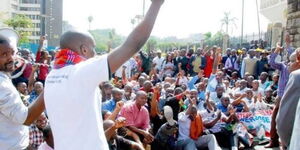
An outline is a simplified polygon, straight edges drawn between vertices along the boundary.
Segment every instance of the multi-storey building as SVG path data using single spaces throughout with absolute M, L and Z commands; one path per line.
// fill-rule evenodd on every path
M 31 43 L 37 44 L 41 35 L 47 35 L 48 42 L 48 46 L 58 46 L 59 42 L 59 38 L 62 33 L 62 15 L 63 5 L 62 0 L 0 0 L 0 20 L 4 20 L 8 19 L 12 17 L 17 14 L 23 14 L 32 20 L 33 26 L 24 30 L 30 31 L 31 35 L 29 38 Z M 0 27 L 5 25 L 0 21 Z

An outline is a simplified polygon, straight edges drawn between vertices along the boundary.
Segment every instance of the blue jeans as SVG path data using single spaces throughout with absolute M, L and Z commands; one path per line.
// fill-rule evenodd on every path
M 192 139 L 183 139 L 185 140 L 180 140 L 176 142 L 176 150 L 195 150 L 197 149 L 195 143 Z

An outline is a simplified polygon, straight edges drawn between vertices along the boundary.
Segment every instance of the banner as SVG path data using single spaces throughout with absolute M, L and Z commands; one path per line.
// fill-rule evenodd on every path
M 271 118 L 273 111 L 274 110 L 258 110 L 253 113 L 251 112 L 247 112 L 237 113 L 237 116 L 240 121 L 250 130 L 256 129 L 257 132 L 263 129 L 265 132 L 265 136 L 267 136 L 269 137 L 271 125 Z

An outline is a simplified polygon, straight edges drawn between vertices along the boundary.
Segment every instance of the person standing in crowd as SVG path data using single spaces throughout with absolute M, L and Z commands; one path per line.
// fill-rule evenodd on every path
M 254 49 L 250 49 L 248 52 L 249 56 L 244 58 L 242 62 L 241 69 L 241 75 L 242 79 L 244 77 L 246 72 L 250 73 L 248 74 L 255 76 L 253 77 L 257 77 L 257 73 L 256 71 L 258 59 L 255 56 L 254 58 L 255 54 L 255 50 Z
M 38 81 L 42 82 L 44 85 L 47 76 L 50 70 L 50 60 L 51 56 L 49 55 L 48 51 L 44 50 L 42 50 L 44 45 L 45 39 L 46 41 L 46 36 L 41 36 L 39 45 L 38 50 L 36 56 L 36 63 L 40 64 L 39 65 L 39 68 L 37 80 Z
M 286 85 L 289 79 L 289 73 L 290 75 L 288 64 L 284 62 L 276 62 L 275 60 L 280 53 L 283 49 L 278 43 L 277 46 L 274 52 L 271 53 L 269 63 L 272 68 L 275 69 L 279 70 L 280 77 L 278 83 L 278 87 L 276 100 L 275 107 L 273 110 L 271 124 L 271 129 L 270 133 L 271 139 L 269 143 L 266 147 L 267 148 L 279 147 L 279 137 L 277 133 L 276 125 L 276 121 L 275 121 L 277 116 L 280 103 L 286 87 Z M 290 46 L 290 41 L 289 36 L 287 36 L 285 41 L 286 41 L 288 57 L 289 59 L 292 52 L 293 51 L 292 48 Z M 295 57 L 292 57 L 293 61 L 295 61 Z
M 36 120 L 45 109 L 43 93 L 37 98 L 36 102 L 31 105 L 27 107 L 23 104 L 19 94 L 17 90 L 12 83 L 10 77 L 10 73 L 14 71 L 14 61 L 15 53 L 17 50 L 18 35 L 14 30 L 3 28 L 5 29 L 0 29 L 0 92 L 0 136 L 0 149 L 26 149 L 29 144 L 29 133 L 28 126 Z M 8 35 L 14 35 L 9 38 Z M 11 39 L 14 37 L 15 41 Z
M 143 20 L 131 33 L 122 45 L 107 55 L 96 57 L 95 46 L 95 39 L 88 33 L 84 33 L 76 31 L 70 31 L 66 32 L 61 36 L 60 43 L 61 50 L 57 53 L 54 62 L 54 68 L 49 74 L 46 80 L 45 89 L 45 102 L 54 137 L 55 150 L 76 150 L 89 149 L 87 150 L 99 149 L 108 150 L 108 146 L 104 134 L 100 109 L 101 104 L 99 86 L 101 82 L 109 80 L 110 74 L 115 72 L 118 68 L 140 50 L 149 37 L 154 25 L 156 18 L 164 0 L 152 0 L 151 5 Z M 80 116 L 80 118 L 75 119 L 69 116 Z
M 194 75 L 198 74 L 200 71 L 204 69 L 205 65 L 205 60 L 203 56 L 202 57 L 203 50 L 200 48 L 198 48 L 195 54 L 195 56 L 194 54 L 191 58 L 193 69 L 192 67 L 194 74 Z
M 229 56 L 225 62 L 225 68 L 228 75 L 231 75 L 234 71 L 238 71 L 239 69 L 238 58 L 237 53 L 235 49 L 234 48 L 231 52 L 231 56 L 230 54 Z
M 185 49 L 181 49 L 179 54 L 180 54 L 178 58 L 177 56 L 177 68 L 178 66 L 177 70 L 177 74 L 178 72 L 179 74 L 180 70 L 184 70 L 185 73 L 188 74 L 188 66 L 187 68 L 189 61 L 189 60 L 187 56 L 186 55 L 186 51 Z
M 288 68 L 290 72 L 290 74 L 288 82 L 286 86 L 286 88 L 279 106 L 278 113 L 276 118 L 276 122 L 278 134 L 283 146 L 285 147 L 289 147 L 291 137 L 294 124 L 294 121 L 299 98 L 300 98 L 300 85 L 299 87 L 300 79 L 300 50 L 299 48 L 295 50 L 295 51 L 290 57 L 290 62 Z
M 166 58 L 163 63 L 161 73 L 163 78 L 168 77 L 166 76 L 171 77 L 175 74 L 174 73 L 175 67 L 173 59 L 171 54 L 167 54 Z
M 205 52 L 205 60 L 206 64 L 205 62 L 204 72 L 204 76 L 208 78 L 209 78 L 212 72 L 214 60 L 215 59 L 217 58 L 212 56 L 214 56 L 214 52 L 213 55 L 211 50 L 209 50 Z M 216 49 L 215 47 L 212 49 Z
M 264 49 L 261 53 L 261 57 L 259 58 L 257 59 L 259 59 L 257 63 L 257 71 L 256 71 L 259 76 L 262 72 L 266 72 L 268 73 L 270 69 L 270 67 L 268 63 L 268 52 L 265 50 Z
M 161 50 L 157 50 L 157 54 L 156 52 L 157 56 L 153 59 L 153 66 L 155 63 L 155 69 L 158 73 L 159 72 L 162 70 L 162 66 L 165 59 L 161 56 L 161 52 L 162 54 Z
M 292 133 L 293 133 L 291 138 L 291 142 L 289 148 L 291 150 L 295 150 L 299 148 L 300 146 L 299 138 L 300 136 L 300 104 L 299 102 L 297 108 L 296 112 L 294 125 Z

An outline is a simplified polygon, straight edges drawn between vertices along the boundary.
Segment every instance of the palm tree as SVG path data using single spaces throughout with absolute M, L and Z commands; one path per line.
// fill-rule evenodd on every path
M 93 16 L 90 15 L 88 18 L 89 26 L 89 30 L 91 30 L 91 24 L 93 20 Z
M 225 26 L 226 32 L 224 33 L 228 34 L 228 30 L 229 26 L 234 25 L 236 29 L 236 26 L 235 21 L 238 19 L 236 17 L 232 17 L 231 19 L 230 12 L 224 12 L 224 16 L 223 19 L 221 19 L 222 26 L 221 27 L 222 29 L 225 24 Z

